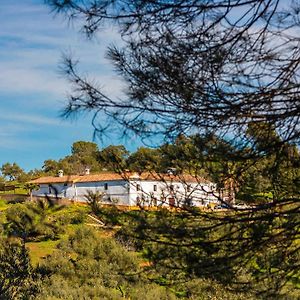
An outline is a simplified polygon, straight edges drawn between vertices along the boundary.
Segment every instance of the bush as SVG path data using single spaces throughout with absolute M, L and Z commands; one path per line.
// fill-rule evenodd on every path
M 109 207 L 101 207 L 96 214 L 106 225 L 112 225 L 110 226 L 121 225 L 122 223 L 122 217 L 124 216 L 124 212 L 119 210 L 117 207 L 113 206 Z
M 58 245 L 59 250 L 45 260 L 39 268 L 39 272 L 44 279 L 42 288 L 37 299 L 98 299 L 107 299 L 111 300 L 120 299 L 127 299 L 138 300 L 142 298 L 146 300 L 158 299 L 176 299 L 176 296 L 165 288 L 155 284 L 149 284 L 146 278 L 141 275 L 140 261 L 135 253 L 127 251 L 112 238 L 103 238 L 99 237 L 98 232 L 90 228 L 82 227 L 73 235 Z
M 6 210 L 6 222 L 5 227 L 6 233 L 10 236 L 14 236 L 19 237 L 27 241 L 34 240 L 57 239 L 59 234 L 63 232 L 64 228 L 59 220 L 55 219 L 55 217 L 52 212 L 57 209 L 44 202 L 40 201 L 41 202 L 18 204 L 16 204 Z
M 31 296 L 37 292 L 37 278 L 35 273 L 30 263 L 29 256 L 24 244 L 22 244 L 16 241 L 12 241 L 8 239 L 1 239 L 0 242 L 0 298 L 8 300 L 27 299 Z
M 257 298 L 250 294 L 242 293 L 238 293 L 234 291 L 230 291 L 230 288 L 224 285 L 220 284 L 215 281 L 208 279 L 203 278 L 190 280 L 183 284 L 176 286 L 176 292 L 183 295 L 187 298 L 193 300 L 204 300 L 208 299 L 215 300 L 253 300 Z
M 130 293 L 130 299 L 135 300 L 140 300 L 141 298 L 144 300 L 154 300 L 152 299 L 159 300 L 173 300 L 178 299 L 175 295 L 175 294 L 163 287 L 156 284 L 146 284 L 142 285 L 139 285 L 134 287 Z

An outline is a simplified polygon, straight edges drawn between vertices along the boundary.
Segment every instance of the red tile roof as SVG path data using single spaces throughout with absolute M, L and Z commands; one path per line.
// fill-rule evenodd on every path
M 194 176 L 187 174 L 178 175 L 168 174 L 160 174 L 152 172 L 146 172 L 141 174 L 126 172 L 122 174 L 115 173 L 109 172 L 94 174 L 84 175 L 67 175 L 60 177 L 56 176 L 52 176 L 42 177 L 30 181 L 30 183 L 38 184 L 65 183 L 85 182 L 89 182 L 110 181 L 119 180 L 138 179 L 146 181 L 171 181 L 180 182 L 209 183 L 210 181 L 201 177 Z
M 144 180 L 167 181 L 184 182 L 205 183 L 209 183 L 210 181 L 201 177 L 188 174 L 180 174 L 176 175 L 170 174 L 161 174 L 157 173 L 147 172 L 148 173 L 143 173 L 140 175 L 140 179 Z
M 30 181 L 30 183 L 39 184 L 63 183 L 84 182 L 91 182 L 106 181 L 119 180 L 123 180 L 122 176 L 116 173 L 98 173 L 100 174 L 80 175 L 66 175 L 61 177 L 55 176 L 53 176 L 41 177 Z
M 66 176 L 59 177 L 57 176 L 51 176 L 41 177 L 30 181 L 30 183 L 39 184 L 59 183 L 71 183 L 75 180 L 74 179 L 78 177 L 79 176 L 72 175 L 68 175 Z
M 97 174 L 93 174 L 77 176 L 77 178 L 73 181 L 78 182 L 92 182 L 105 181 L 124 180 L 124 177 L 117 173 L 99 173 Z

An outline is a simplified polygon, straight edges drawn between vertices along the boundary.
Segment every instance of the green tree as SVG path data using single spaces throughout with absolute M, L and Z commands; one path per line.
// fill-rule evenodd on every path
M 45 160 L 42 168 L 43 171 L 48 174 L 55 175 L 57 174 L 60 167 L 58 162 L 52 159 L 47 159 L 49 160 Z
M 122 145 L 111 145 L 99 151 L 99 155 L 98 159 L 101 165 L 109 170 L 116 171 L 120 171 L 125 169 L 126 167 L 126 160 L 129 154 L 129 153 L 126 148 Z
M 34 179 L 42 176 L 45 174 L 43 170 L 41 169 L 35 169 L 31 170 L 27 173 L 27 177 L 30 179 Z
M 0 294 L 1 299 L 13 300 L 16 299 L 30 299 L 30 297 L 36 293 L 37 289 L 37 277 L 30 263 L 30 259 L 28 253 L 24 244 L 18 243 L 20 242 L 1 238 L 0 241 Z
M 155 170 L 159 171 L 159 167 L 161 163 L 161 157 L 160 153 L 158 149 L 152 149 L 144 147 L 139 147 L 137 151 L 133 153 L 128 157 L 127 162 L 128 168 L 134 171 L 140 172 L 140 173 L 144 171 L 151 171 Z
M 216 219 L 225 232 L 223 239 L 215 241 L 213 235 L 202 235 L 207 239 L 202 239 L 198 228 L 192 230 L 189 240 L 179 246 L 176 233 L 181 237 L 185 230 L 176 231 L 176 224 L 169 222 L 170 236 L 151 236 L 148 241 L 156 240 L 160 251 L 153 254 L 166 253 L 165 270 L 171 270 L 175 262 L 179 270 L 181 266 L 195 272 L 194 265 L 197 260 L 187 259 L 195 253 L 210 258 L 210 252 L 224 254 L 225 260 L 211 259 L 206 262 L 209 268 L 217 265 L 216 276 L 226 282 L 236 280 L 234 269 L 241 266 L 255 270 L 256 282 L 269 276 L 272 293 L 269 297 L 277 297 L 286 281 L 299 276 L 294 266 L 300 264 L 296 253 L 299 228 L 299 218 L 296 213 L 299 209 L 299 195 L 297 191 L 297 171 L 289 169 L 299 165 L 299 156 L 291 166 L 283 154 L 287 145 L 298 144 L 300 136 L 299 125 L 299 73 L 300 65 L 298 46 L 300 39 L 296 33 L 299 27 L 299 3 L 295 1 L 288 2 L 281 0 L 259 1 L 233 0 L 197 1 L 132 1 L 64 1 L 48 0 L 55 11 L 60 12 L 71 18 L 83 21 L 83 29 L 90 37 L 97 32 L 106 21 L 115 21 L 123 38 L 122 47 L 112 46 L 107 52 L 118 73 L 125 80 L 126 88 L 123 97 L 117 100 L 104 94 L 95 82 L 87 80 L 87 76 L 81 76 L 72 58 L 66 57 L 64 65 L 66 76 L 75 86 L 65 110 L 65 117 L 80 112 L 94 110 L 97 133 L 115 127 L 138 134 L 145 138 L 162 135 L 166 140 L 175 140 L 178 136 L 198 133 L 202 138 L 213 134 L 216 138 L 205 144 L 208 151 L 199 152 L 209 159 L 209 166 L 217 174 L 220 170 L 220 184 L 243 184 L 243 176 L 251 166 L 257 164 L 259 172 L 261 155 L 266 156 L 270 165 L 266 167 L 263 176 L 269 180 L 273 196 L 268 202 L 242 214 L 233 214 L 224 219 L 222 215 L 203 215 L 199 211 L 198 216 Z M 141 220 L 142 236 L 151 225 Z M 190 240 L 195 247 L 193 253 L 187 253 Z M 208 276 L 200 272 L 203 266 L 199 265 L 197 276 Z M 225 241 L 226 247 L 219 247 L 217 243 Z M 170 245 L 164 242 L 170 237 Z M 184 215 L 189 222 L 191 216 Z M 175 158 L 182 154 L 176 153 Z
M 273 127 L 270 128 L 265 122 L 256 122 L 249 125 L 247 133 L 257 151 L 256 156 L 250 157 L 242 163 L 250 166 L 240 174 L 240 196 L 247 200 L 269 202 L 280 202 L 299 197 L 298 188 L 298 183 L 300 174 L 299 163 L 300 155 L 296 146 L 292 144 L 283 141 Z M 276 148 L 277 152 L 270 151 L 270 148 Z
M 97 144 L 92 142 L 82 141 L 76 141 L 78 142 L 74 142 L 71 148 L 71 151 L 72 155 L 77 155 L 80 157 L 88 156 L 95 157 L 96 157 L 99 150 Z
M 87 195 L 85 195 L 86 200 L 91 209 L 93 213 L 97 215 L 100 211 L 101 209 L 101 204 L 103 203 L 104 199 L 104 193 L 98 192 L 94 193 L 88 190 Z
M 80 141 L 76 141 L 78 142 L 74 142 L 71 148 L 71 154 L 57 161 L 50 159 L 44 161 L 43 170 L 46 173 L 50 175 L 57 175 L 59 170 L 63 170 L 65 174 L 78 174 L 83 173 L 87 167 L 91 169 L 92 172 L 96 172 L 100 170 L 100 166 L 97 160 L 98 158 L 99 150 L 97 144 L 92 142 Z
M 150 213 L 140 212 L 133 212 L 129 215 L 128 226 L 124 226 L 117 234 L 120 240 L 129 241 L 134 244 L 138 251 L 142 251 L 145 258 L 153 263 L 153 269 L 158 273 L 152 273 L 150 278 L 162 282 L 176 291 L 180 291 L 194 299 L 208 299 L 219 284 L 225 299 L 294 299 L 300 296 L 297 286 L 299 282 L 299 275 L 298 264 L 300 257 L 298 241 L 292 236 L 299 230 L 296 215 L 292 223 L 289 216 L 284 212 L 276 211 L 280 217 L 275 218 L 272 209 L 254 214 L 251 210 L 236 212 L 197 212 L 197 210 L 172 212 L 166 210 L 162 210 Z M 211 282 L 211 289 L 201 291 L 207 280 Z M 287 231 L 281 230 L 289 224 L 296 226 Z M 198 289 L 194 290 L 188 283 L 197 283 Z M 276 235 L 276 246 L 272 241 Z M 289 207 L 295 213 L 295 208 Z M 230 291 L 235 291 L 231 295 Z M 220 296 L 216 298 L 224 299 Z
M 114 124 L 121 124 L 127 129 L 146 136 L 161 134 L 167 137 L 175 137 L 183 133 L 199 132 L 204 133 L 208 131 L 223 135 L 228 133 L 240 139 L 246 139 L 247 124 L 257 121 L 264 121 L 279 131 L 283 140 L 299 141 L 299 130 L 298 125 L 299 111 L 295 105 L 298 93 L 298 62 L 291 71 L 290 67 L 295 61 L 296 47 L 299 37 L 291 32 L 287 37 L 284 32 L 299 26 L 297 19 L 299 4 L 294 1 L 286 2 L 282 0 L 258 1 L 230 1 L 216 0 L 212 3 L 200 0 L 192 1 L 147 1 L 137 2 L 132 0 L 108 2 L 83 0 L 79 4 L 76 0 L 64 1 L 48 0 L 54 11 L 59 12 L 79 22 L 83 21 L 82 28 L 90 37 L 98 31 L 105 22 L 115 21 L 124 40 L 122 47 L 113 46 L 109 48 L 108 55 L 118 72 L 125 80 L 127 84 L 126 93 L 120 102 L 104 94 L 95 82 L 89 82 L 85 76 L 81 76 L 71 58 L 67 57 L 65 66 L 67 76 L 74 84 L 75 88 L 65 111 L 66 115 L 81 111 L 96 111 L 94 123 L 105 129 L 103 114 L 109 117 L 110 124 L 106 128 L 110 130 Z M 274 47 L 274 39 L 279 47 Z M 240 20 L 237 15 L 243 16 Z
M 179 135 L 173 143 L 167 143 L 162 145 L 159 149 L 162 157 L 161 162 L 161 169 L 165 172 L 169 169 L 174 169 L 178 173 L 187 173 L 191 174 L 204 175 L 205 173 L 203 168 L 205 159 L 201 149 L 195 143 L 195 136 L 188 137 L 183 135 Z
M 1 166 L 1 171 L 3 175 L 3 176 L 8 177 L 10 181 L 17 180 L 17 181 L 23 177 L 25 173 L 23 169 L 15 163 L 11 164 L 12 163 L 6 163 Z
M 89 168 L 93 171 L 99 171 L 100 167 L 98 161 L 97 162 L 98 151 L 99 153 L 98 147 L 96 143 L 83 141 L 80 141 L 73 143 L 71 150 L 71 155 L 60 161 L 60 164 L 68 163 L 70 169 L 75 173 L 80 173 L 84 172 L 85 168 Z

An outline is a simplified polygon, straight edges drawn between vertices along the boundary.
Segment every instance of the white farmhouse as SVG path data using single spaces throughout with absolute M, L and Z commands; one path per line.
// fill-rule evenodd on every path
M 158 173 L 144 173 L 140 174 L 127 172 L 123 174 L 108 172 L 93 174 L 87 173 L 83 175 L 70 175 L 64 176 L 61 171 L 58 176 L 41 177 L 30 182 L 39 186 L 38 190 L 31 192 L 35 196 L 49 196 L 67 199 L 80 202 L 85 202 L 88 192 L 94 193 L 99 192 L 103 194 L 104 201 L 108 203 L 115 203 L 119 205 L 130 206 L 180 206 L 184 205 L 199 206 L 206 206 L 210 203 L 218 203 L 218 195 L 215 184 L 202 178 L 189 175 L 157 174 Z

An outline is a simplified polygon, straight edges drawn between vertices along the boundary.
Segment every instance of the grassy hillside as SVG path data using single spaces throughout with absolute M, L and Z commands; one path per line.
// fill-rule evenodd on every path
M 38 272 L 40 292 L 37 299 L 65 299 L 67 291 L 71 295 L 69 299 L 140 299 L 140 294 L 145 294 L 145 299 L 175 299 L 179 298 L 198 299 L 264 299 L 265 294 L 258 295 L 268 281 L 274 279 L 273 275 L 279 273 L 276 268 L 265 269 L 262 259 L 273 259 L 272 249 L 265 255 L 258 249 L 240 249 L 241 241 L 227 240 L 228 231 L 232 238 L 241 238 L 240 233 L 246 238 L 248 226 L 255 230 L 253 222 L 239 228 L 237 224 L 225 227 L 217 220 L 221 218 L 230 219 L 234 215 L 224 211 L 217 212 L 185 211 L 171 212 L 165 209 L 154 211 L 122 211 L 112 207 L 99 207 L 92 212 L 89 206 L 81 205 L 58 206 L 42 202 L 14 204 L 0 199 L 0 221 L 2 225 L 1 234 L 3 239 L 9 237 L 8 242 L 13 238 L 25 242 L 34 272 Z M 274 299 L 296 299 L 299 295 L 299 276 L 293 273 L 286 277 L 286 282 Z M 236 283 L 238 279 L 248 283 L 241 289 Z M 257 274 L 261 281 L 253 280 L 252 274 Z M 230 254 L 239 253 L 240 257 L 230 258 Z M 297 252 L 291 259 L 297 260 Z M 297 244 L 288 246 L 297 249 Z M 269 282 L 269 289 L 273 288 Z M 263 227 L 257 227 L 261 231 Z

